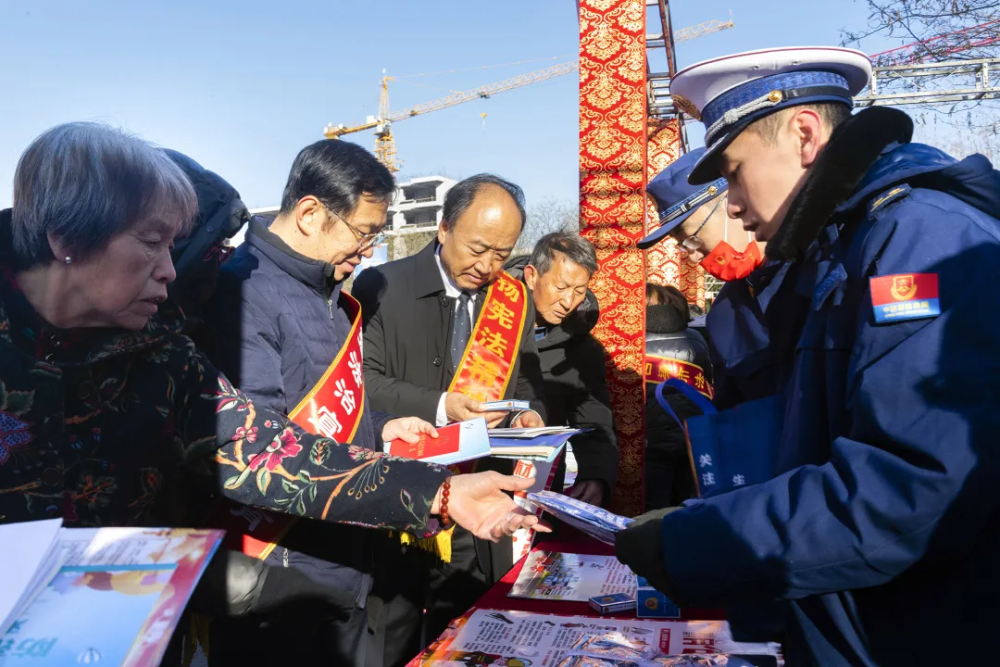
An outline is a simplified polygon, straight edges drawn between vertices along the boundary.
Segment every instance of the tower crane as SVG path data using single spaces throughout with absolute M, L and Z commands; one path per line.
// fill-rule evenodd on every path
M 394 112 L 389 111 L 388 83 L 394 79 L 388 76 L 382 77 L 378 116 L 369 116 L 365 123 L 351 127 L 328 124 L 323 133 L 329 139 L 337 139 L 344 135 L 374 128 L 376 139 L 375 154 L 380 161 L 393 172 L 398 171 L 399 167 L 395 160 L 396 152 L 391 128 L 392 124 L 410 118 L 478 99 L 487 99 L 496 94 L 578 71 L 579 61 L 571 61 L 533 72 L 528 73 L 462 92 L 457 92 L 445 97 Z
M 710 34 L 735 27 L 730 9 L 730 17 L 728 21 L 718 20 L 715 19 L 673 31 L 673 41 L 677 43 L 695 39 Z M 655 48 L 665 46 L 664 33 L 651 33 L 646 36 L 646 44 L 647 48 Z
M 399 171 L 400 166 L 396 161 L 396 152 L 392 124 L 410 118 L 479 99 L 487 99 L 497 94 L 572 73 L 579 70 L 579 60 L 574 60 L 462 92 L 457 92 L 442 98 L 394 112 L 390 112 L 388 84 L 395 79 L 389 76 L 382 76 L 378 116 L 369 116 L 363 124 L 351 126 L 328 124 L 324 130 L 326 139 L 338 139 L 345 135 L 372 129 L 376 138 L 375 155 L 392 172 Z M 679 30 L 673 33 L 675 41 L 684 41 L 729 28 L 734 26 L 731 16 L 728 22 L 714 20 Z M 662 35 L 647 35 L 647 40 L 662 40 Z

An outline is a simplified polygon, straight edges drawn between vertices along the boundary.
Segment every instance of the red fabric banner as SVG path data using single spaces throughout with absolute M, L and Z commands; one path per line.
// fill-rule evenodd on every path
M 645 0 L 579 0 L 580 46 L 580 208 L 581 232 L 596 248 L 599 267 L 590 284 L 600 303 L 601 317 L 593 333 L 605 348 L 608 386 L 615 415 L 621 468 L 612 502 L 615 511 L 630 516 L 642 512 L 644 501 L 644 384 L 642 375 L 645 349 L 644 255 L 635 244 L 644 235 L 647 131 L 646 107 Z

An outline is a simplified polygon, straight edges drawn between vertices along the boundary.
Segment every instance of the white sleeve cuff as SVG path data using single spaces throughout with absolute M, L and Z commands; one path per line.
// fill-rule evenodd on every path
M 447 393 L 442 393 L 438 405 L 436 413 L 435 422 L 435 427 L 442 427 L 448 424 L 448 419 L 446 411 L 446 399 Z
M 516 413 L 511 417 L 510 422 L 511 428 L 513 425 L 521 416 L 530 412 L 536 414 L 541 421 L 541 415 L 536 411 L 532 409 L 527 410 L 523 410 Z

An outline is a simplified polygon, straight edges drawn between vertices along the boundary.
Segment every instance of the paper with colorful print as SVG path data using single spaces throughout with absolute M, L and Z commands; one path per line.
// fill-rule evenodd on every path
M 193 590 L 222 538 L 222 530 L 105 528 L 101 529 L 63 529 L 56 545 L 65 561 L 59 572 L 0 639 L 0 665 L 22 665 L 41 666 L 75 664 L 127 665 L 132 666 L 159 664 Z
M 536 551 L 529 555 L 507 597 L 584 602 L 596 596 L 624 593 L 634 597 L 636 592 L 636 578 L 629 568 L 612 556 L 586 555 L 556 552 Z
M 458 667 L 464 665 L 504 665 L 508 667 L 553 667 L 589 638 L 610 635 L 640 653 L 685 654 L 708 654 L 727 653 L 745 655 L 778 655 L 778 644 L 739 643 L 733 640 L 728 624 L 723 621 L 670 621 L 536 614 L 526 612 L 477 609 L 454 621 L 447 630 L 419 656 L 413 659 L 408 666 Z

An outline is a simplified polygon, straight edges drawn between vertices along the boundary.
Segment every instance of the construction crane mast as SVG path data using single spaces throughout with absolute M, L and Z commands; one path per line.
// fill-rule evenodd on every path
M 673 41 L 676 43 L 686 41 L 731 28 L 736 27 L 730 10 L 730 17 L 728 21 L 716 20 L 715 19 L 691 26 L 673 31 Z M 665 46 L 664 33 L 657 33 L 647 34 L 647 48 L 655 48 Z

